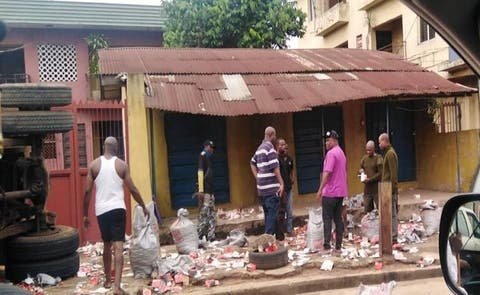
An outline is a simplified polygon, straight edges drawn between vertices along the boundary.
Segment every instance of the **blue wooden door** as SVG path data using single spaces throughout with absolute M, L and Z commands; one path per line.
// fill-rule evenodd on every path
M 375 141 L 378 149 L 378 136 L 382 133 L 386 133 L 388 128 L 392 144 L 397 153 L 399 160 L 399 181 L 414 181 L 416 178 L 416 160 L 414 120 L 414 114 L 415 106 L 414 102 L 405 101 L 403 102 L 388 102 L 366 103 L 367 138 Z M 387 117 L 388 119 L 388 127 L 387 124 Z
M 316 192 L 319 186 L 320 173 L 322 172 L 325 149 L 323 134 L 329 130 L 335 130 L 341 135 L 340 144 L 343 149 L 343 117 L 342 108 L 338 106 L 328 107 L 316 108 L 311 111 L 296 113 L 294 115 L 294 137 L 296 157 L 296 164 L 298 188 L 300 194 L 304 194 Z
M 215 142 L 216 148 L 212 157 L 214 180 L 214 193 L 217 203 L 224 203 L 229 201 L 229 187 L 226 136 L 226 122 L 224 117 L 205 116 L 173 113 L 165 113 L 165 130 L 168 153 L 168 158 L 170 189 L 173 208 L 177 209 L 183 207 L 192 207 L 197 205 L 196 199 L 192 199 L 192 194 L 196 191 L 197 174 L 199 155 L 203 148 L 202 145 L 207 138 Z

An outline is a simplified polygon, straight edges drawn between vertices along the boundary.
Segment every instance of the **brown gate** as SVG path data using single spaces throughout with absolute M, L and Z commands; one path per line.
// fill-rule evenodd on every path
M 107 101 L 96 102 L 92 100 L 84 103 L 73 104 L 68 108 L 74 115 L 74 128 L 69 133 L 49 135 L 45 140 L 43 154 L 47 169 L 50 174 L 50 188 L 46 209 L 57 213 L 57 223 L 71 226 L 79 229 L 82 243 L 100 241 L 100 235 L 94 211 L 95 196 L 93 191 L 89 213 L 91 225 L 87 231 L 82 229 L 83 206 L 85 182 L 89 163 L 103 153 L 102 146 L 106 137 L 113 136 L 119 140 L 119 158 L 125 160 L 127 152 L 126 106 L 123 102 Z M 130 220 L 130 196 L 126 193 L 127 220 Z M 130 224 L 127 222 L 127 232 L 130 233 Z

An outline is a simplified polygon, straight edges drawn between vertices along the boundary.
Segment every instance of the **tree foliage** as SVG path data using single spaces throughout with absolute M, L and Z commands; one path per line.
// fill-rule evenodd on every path
M 304 23 L 306 15 L 285 0 L 164 0 L 162 5 L 167 18 L 164 37 L 165 45 L 169 47 L 197 47 L 220 48 L 252 47 L 257 48 L 284 48 L 289 37 L 301 37 L 305 34 Z

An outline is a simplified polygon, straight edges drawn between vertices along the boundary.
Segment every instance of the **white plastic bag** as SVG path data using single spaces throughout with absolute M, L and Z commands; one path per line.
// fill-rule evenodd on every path
M 150 203 L 147 207 L 151 217 L 147 220 L 144 214 L 143 210 L 140 206 L 136 206 L 134 213 L 133 230 L 133 237 L 130 252 L 130 259 L 131 265 L 135 278 L 146 278 L 154 271 L 159 254 L 160 245 L 158 233 L 158 226 L 154 212 L 154 204 Z
M 189 213 L 189 211 L 183 208 L 178 210 L 177 215 L 177 219 L 170 228 L 171 233 L 175 244 L 177 248 L 178 253 L 183 254 L 189 254 L 198 250 L 199 242 L 198 234 L 197 229 L 194 223 L 187 217 Z
M 318 208 L 309 208 L 309 217 L 307 227 L 307 247 L 312 251 L 323 249 L 324 235 L 324 229 L 322 213 L 322 208 L 320 207 Z
M 391 295 L 395 286 L 396 286 L 396 282 L 395 281 L 391 281 L 388 283 L 383 283 L 379 285 L 369 285 L 371 286 L 360 284 L 360 285 L 357 289 L 356 295 Z
M 422 210 L 421 215 L 423 222 L 425 230 L 425 233 L 427 237 L 432 235 L 438 232 L 441 218 L 442 208 L 440 207 L 433 210 Z
M 379 236 L 379 225 L 380 227 L 379 219 L 379 215 L 377 210 L 373 210 L 365 215 L 362 219 L 361 222 L 361 232 L 363 237 L 367 237 L 369 240 L 376 239 L 378 240 Z

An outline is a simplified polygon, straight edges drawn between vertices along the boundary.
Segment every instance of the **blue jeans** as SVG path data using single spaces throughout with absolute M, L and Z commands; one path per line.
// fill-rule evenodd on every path
M 287 221 L 286 229 L 288 233 L 292 233 L 293 229 L 293 194 L 291 188 L 290 190 L 286 192 L 286 223 Z
M 279 205 L 279 198 L 275 195 L 271 195 L 267 196 L 262 196 L 261 199 L 261 204 L 263 208 L 264 212 L 265 224 L 265 233 L 273 235 L 276 233 L 276 227 Z

